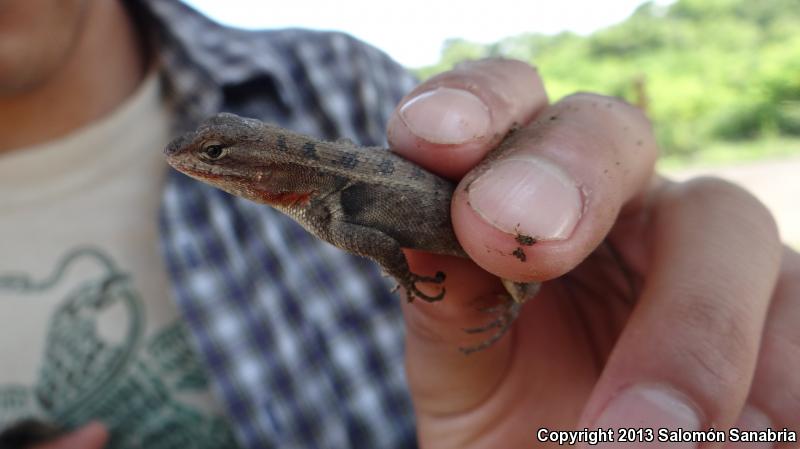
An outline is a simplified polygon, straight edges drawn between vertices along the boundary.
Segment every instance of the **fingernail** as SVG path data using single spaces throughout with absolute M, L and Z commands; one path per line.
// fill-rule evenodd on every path
M 412 133 L 428 142 L 440 144 L 459 144 L 487 135 L 491 120 L 489 108 L 476 96 L 468 91 L 445 87 L 441 87 L 436 89 L 422 93 L 407 102 L 400 110 L 400 117 Z
M 496 163 L 469 185 L 469 202 L 472 208 L 488 222 L 504 232 L 525 234 L 540 240 L 563 240 L 570 236 L 580 218 L 582 211 L 582 197 L 577 185 L 562 169 L 549 162 L 531 157 L 510 159 Z
M 754 431 L 764 431 L 769 428 L 773 428 L 770 418 L 764 413 L 751 405 L 747 405 L 741 414 L 734 428 L 743 432 Z M 745 444 L 748 449 L 766 449 L 773 448 L 774 444 L 770 442 L 752 442 L 743 443 L 739 437 L 740 442 L 731 440 L 723 447 L 726 449 L 731 449 L 744 446 Z
M 647 444 L 633 444 L 619 441 L 597 445 L 605 449 L 618 448 L 642 447 L 653 448 L 696 448 L 699 444 L 691 442 L 660 442 L 658 433 L 660 428 L 670 431 L 695 431 L 701 429 L 701 417 L 686 397 L 671 388 L 654 385 L 641 385 L 629 388 L 611 400 L 591 428 L 607 428 L 654 429 L 653 441 Z

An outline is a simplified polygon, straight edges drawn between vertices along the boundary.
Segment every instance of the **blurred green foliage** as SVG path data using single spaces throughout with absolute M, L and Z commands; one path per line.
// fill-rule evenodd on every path
M 624 22 L 586 36 L 566 32 L 556 35 L 529 34 L 511 37 L 488 46 L 457 39 L 446 42 L 440 62 L 434 66 L 418 69 L 417 73 L 422 79 L 448 69 L 460 61 L 500 55 L 528 61 L 539 67 L 552 99 L 577 91 L 591 91 L 622 97 L 645 108 L 655 123 L 659 141 L 665 153 L 674 157 L 688 157 L 720 143 L 782 138 L 800 135 L 800 0 L 680 0 L 669 5 L 644 3 Z

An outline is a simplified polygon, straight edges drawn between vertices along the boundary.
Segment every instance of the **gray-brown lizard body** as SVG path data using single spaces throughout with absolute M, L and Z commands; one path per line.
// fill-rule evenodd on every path
M 402 247 L 440 254 L 467 257 L 453 233 L 450 217 L 450 204 L 454 188 L 453 184 L 384 149 L 359 147 L 348 141 L 324 142 L 255 120 L 228 114 L 219 114 L 203 123 L 198 129 L 175 140 L 165 149 L 170 165 L 191 176 L 235 195 L 273 206 L 290 216 L 316 236 L 346 250 L 375 260 L 407 290 L 410 299 L 416 296 L 429 301 L 441 300 L 445 291 L 431 297 L 416 288 L 418 282 L 442 283 L 445 275 L 440 272 L 433 276 L 422 276 L 410 272 Z M 520 304 L 535 294 L 538 284 L 526 284 L 503 281 L 514 302 L 511 311 L 514 316 Z M 500 337 L 510 323 L 511 315 L 503 325 L 494 324 L 478 330 L 500 327 L 501 331 L 489 343 Z

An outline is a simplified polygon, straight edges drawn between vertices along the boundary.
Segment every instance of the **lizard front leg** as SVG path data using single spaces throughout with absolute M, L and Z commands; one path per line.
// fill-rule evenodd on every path
M 444 281 L 446 275 L 442 272 L 438 272 L 433 276 L 421 276 L 410 271 L 406 257 L 397 241 L 390 236 L 377 229 L 341 221 L 332 223 L 328 231 L 333 237 L 332 241 L 345 250 L 370 258 L 379 264 L 387 274 L 393 276 L 406 291 L 409 303 L 415 296 L 429 302 L 440 301 L 445 296 L 445 290 L 443 286 L 440 292 L 433 296 L 424 293 L 417 288 L 416 283 L 425 282 L 440 284 Z

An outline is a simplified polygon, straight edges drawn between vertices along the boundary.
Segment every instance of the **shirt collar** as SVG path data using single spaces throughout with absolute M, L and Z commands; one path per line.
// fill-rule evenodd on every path
M 266 38 L 266 31 L 263 39 L 254 38 L 254 32 L 225 27 L 209 19 L 187 5 L 176 0 L 132 0 L 132 5 L 143 13 L 145 32 L 153 33 L 155 41 L 155 53 L 160 65 L 168 100 L 172 103 L 177 113 L 176 126 L 180 132 L 193 128 L 202 119 L 219 111 L 224 103 L 223 88 L 241 84 L 253 79 L 267 77 L 275 86 L 275 99 L 287 107 L 297 103 L 299 99 L 294 91 L 291 67 L 287 67 L 286 58 L 281 52 L 280 42 Z M 282 39 L 291 38 L 291 32 L 274 36 Z

